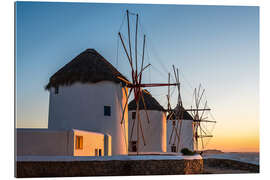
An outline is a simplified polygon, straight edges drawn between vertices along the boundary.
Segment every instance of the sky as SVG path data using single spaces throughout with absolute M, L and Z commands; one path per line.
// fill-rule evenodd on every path
M 208 117 L 217 122 L 213 131 L 214 136 L 207 144 L 208 149 L 219 149 L 225 151 L 259 151 L 259 7 L 229 6 L 160 5 L 114 4 L 72 3 L 17 2 L 16 7 L 16 128 L 47 128 L 48 122 L 49 92 L 44 89 L 50 78 L 55 72 L 87 48 L 94 48 L 112 64 L 124 75 L 130 79 L 130 68 L 117 34 L 120 30 L 126 43 L 127 37 L 127 26 L 125 13 L 126 9 L 133 13 L 139 13 L 138 50 L 138 55 L 141 59 L 143 37 L 146 33 L 146 47 L 145 64 L 152 64 L 143 75 L 143 83 L 167 83 L 168 73 L 172 73 L 172 65 L 178 66 L 181 84 L 181 94 L 185 108 L 194 105 L 193 89 L 201 84 L 205 91 L 203 101 L 207 101 L 211 111 Z M 148 89 L 161 105 L 166 106 L 167 87 L 157 87 Z M 131 34 L 134 48 L 135 16 L 131 14 Z M 177 92 L 173 87 L 172 104 L 176 103 Z

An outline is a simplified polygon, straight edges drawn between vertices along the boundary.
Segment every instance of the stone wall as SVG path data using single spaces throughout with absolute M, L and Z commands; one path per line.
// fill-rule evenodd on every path
M 164 175 L 187 174 L 198 174 L 203 173 L 203 159 L 185 160 L 122 160 L 98 161 L 85 161 L 51 162 L 16 162 L 17 172 L 16 170 L 15 176 L 20 178 L 21 177 L 62 177 L 85 176 L 119 176 L 142 175 Z

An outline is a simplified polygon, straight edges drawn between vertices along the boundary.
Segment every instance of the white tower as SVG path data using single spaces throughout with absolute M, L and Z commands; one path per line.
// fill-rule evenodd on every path
M 136 152 L 138 147 L 140 152 L 166 152 L 167 145 L 166 138 L 167 128 L 166 117 L 164 108 L 160 105 L 156 99 L 149 94 L 143 91 L 143 95 L 146 107 L 146 109 L 141 99 L 139 105 L 139 110 L 142 127 L 143 135 L 144 136 L 146 145 L 144 145 L 141 135 L 140 134 L 139 145 L 137 147 L 137 129 L 136 131 L 138 121 L 134 121 L 136 117 L 136 108 L 137 108 L 135 100 L 131 101 L 128 106 L 128 111 L 129 117 L 128 115 L 129 129 L 129 152 Z M 150 123 L 148 123 L 147 115 L 145 111 L 147 111 Z
M 169 120 L 168 118 L 167 129 L 167 152 L 175 152 L 177 148 L 178 150 L 179 153 L 183 148 L 187 148 L 192 151 L 194 151 L 194 147 L 193 130 L 193 119 L 192 117 L 184 108 L 177 105 L 174 110 L 174 112 L 171 116 L 170 114 L 167 116 L 171 118 Z M 179 144 L 177 139 L 176 130 L 180 138 Z M 175 112 L 183 112 L 183 115 L 180 115 Z M 172 129 L 176 127 L 178 128 L 176 129 Z M 177 125 L 178 121 L 180 123 Z M 179 145 L 178 147 L 178 148 L 175 146 Z
M 124 104 L 126 101 L 125 84 L 115 77 L 120 76 L 125 79 L 114 67 L 97 52 L 93 49 L 87 49 L 63 67 L 50 78 L 50 81 L 46 87 L 50 91 L 49 114 L 49 130 L 63 130 L 76 129 L 100 132 L 111 136 L 112 151 L 112 155 L 126 155 L 128 152 L 128 128 L 127 113 L 123 125 L 120 124 Z

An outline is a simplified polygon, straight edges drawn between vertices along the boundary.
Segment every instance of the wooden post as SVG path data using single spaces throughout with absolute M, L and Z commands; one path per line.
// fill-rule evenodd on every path
M 129 17 L 129 12 L 127 9 L 126 13 L 127 11 L 127 16 L 128 30 L 128 37 L 129 43 L 130 55 L 131 63 L 132 61 L 132 54 L 131 45 L 130 34 L 130 30 Z
M 137 37 L 138 23 L 138 13 L 136 16 L 136 30 L 135 43 L 135 54 L 136 68 L 136 76 L 137 74 Z
M 145 45 L 145 40 L 146 36 L 144 34 L 143 47 L 143 51 L 142 58 L 141 69 L 141 73 L 143 69 L 144 59 Z M 139 83 L 141 83 L 141 81 L 142 73 L 139 78 Z
M 136 111 L 136 115 L 137 119 L 136 117 L 137 121 L 137 155 L 139 155 L 139 123 L 138 119 L 139 109 L 139 103 L 138 99 L 136 103 L 137 105 Z

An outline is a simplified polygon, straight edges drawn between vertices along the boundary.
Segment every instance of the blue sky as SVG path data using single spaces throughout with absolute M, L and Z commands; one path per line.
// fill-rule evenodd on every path
M 129 66 L 117 35 L 119 28 L 126 38 L 126 21 L 121 27 L 126 9 L 139 14 L 140 27 L 139 34 L 139 47 L 141 52 L 143 33 L 147 36 L 146 45 L 147 49 L 146 62 L 152 64 L 151 68 L 144 73 L 144 82 L 167 82 L 167 72 L 172 72 L 172 64 L 180 68 L 180 77 L 182 84 L 182 97 L 186 106 L 190 106 L 192 102 L 192 91 L 200 82 L 206 90 L 206 98 L 218 123 L 215 132 L 218 138 L 226 138 L 225 134 L 236 133 L 241 129 L 242 137 L 246 136 L 251 132 L 258 137 L 259 131 L 259 35 L 259 7 L 223 6 L 162 5 L 110 4 L 72 3 L 16 2 L 16 63 L 17 127 L 47 127 L 49 94 L 44 88 L 51 75 L 81 52 L 88 48 L 94 48 L 99 52 L 125 75 L 129 77 Z M 166 104 L 165 97 L 167 88 L 150 88 L 152 93 L 162 105 Z M 134 15 L 130 20 L 134 22 Z M 132 30 L 135 24 L 131 24 Z

